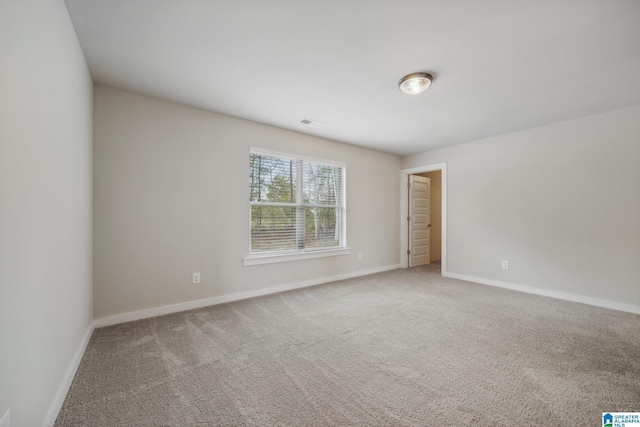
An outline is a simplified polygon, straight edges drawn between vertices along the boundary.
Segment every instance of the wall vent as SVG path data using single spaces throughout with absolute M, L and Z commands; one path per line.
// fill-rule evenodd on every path
M 320 127 L 324 125 L 325 124 L 308 118 L 301 118 L 303 119 L 299 120 L 299 123 L 312 127 L 316 127 L 316 128 Z

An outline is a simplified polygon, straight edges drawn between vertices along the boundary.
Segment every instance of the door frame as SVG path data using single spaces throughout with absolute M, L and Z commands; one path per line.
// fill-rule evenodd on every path
M 446 162 L 439 163 L 404 169 L 400 171 L 401 176 L 400 179 L 401 191 L 400 204 L 401 219 L 400 230 L 400 265 L 404 268 L 408 268 L 409 259 L 407 254 L 407 250 L 409 242 L 408 235 L 408 223 L 406 219 L 408 215 L 408 194 L 407 185 L 409 175 L 417 174 L 425 172 L 441 171 L 442 182 L 441 195 L 441 215 L 442 221 L 441 226 L 442 230 L 441 239 L 441 275 L 445 276 L 447 269 L 447 183 Z

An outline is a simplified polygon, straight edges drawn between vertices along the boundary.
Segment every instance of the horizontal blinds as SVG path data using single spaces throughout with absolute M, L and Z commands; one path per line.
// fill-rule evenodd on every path
M 343 246 L 344 226 L 344 166 L 251 152 L 250 157 L 251 245 L 251 252 L 300 251 Z
M 290 207 L 278 206 L 261 206 L 251 206 L 251 252 L 278 251 L 288 251 L 297 249 L 297 208 L 294 206 Z

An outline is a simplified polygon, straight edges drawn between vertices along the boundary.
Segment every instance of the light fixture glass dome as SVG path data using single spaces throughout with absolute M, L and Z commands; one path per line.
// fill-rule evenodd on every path
M 400 80 L 398 84 L 400 89 L 403 93 L 412 95 L 421 93 L 425 91 L 431 85 L 433 78 L 431 74 L 425 73 L 413 73 L 404 77 Z

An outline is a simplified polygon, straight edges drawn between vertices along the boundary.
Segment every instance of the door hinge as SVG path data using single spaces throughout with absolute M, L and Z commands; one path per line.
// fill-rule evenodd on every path
M 407 255 L 410 255 L 410 250 L 407 250 Z
M 407 221 L 410 221 L 410 216 L 407 216 Z
M 407 187 L 410 188 L 411 186 L 411 182 L 409 179 L 407 182 Z

